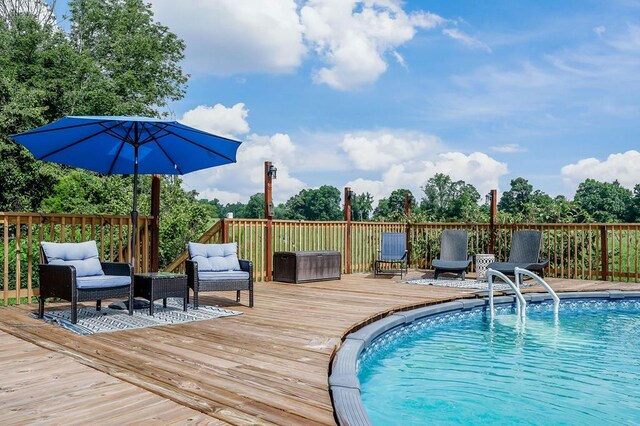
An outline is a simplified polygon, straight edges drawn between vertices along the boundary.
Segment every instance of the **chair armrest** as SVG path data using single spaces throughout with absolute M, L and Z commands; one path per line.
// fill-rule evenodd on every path
M 188 276 L 197 276 L 198 270 L 198 265 L 196 261 L 190 260 L 185 260 L 185 271 Z
M 126 276 L 133 276 L 133 268 L 131 264 L 122 262 L 101 262 L 102 268 L 105 275 Z
M 54 297 L 70 295 L 76 287 L 76 268 L 71 265 L 39 264 L 40 297 Z
M 239 259 L 239 261 L 240 267 L 242 271 L 249 272 L 251 277 L 253 274 L 253 265 L 252 261 L 241 259 Z

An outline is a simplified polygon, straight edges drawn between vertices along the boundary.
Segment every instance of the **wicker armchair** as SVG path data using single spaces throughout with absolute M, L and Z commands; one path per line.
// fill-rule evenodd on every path
M 38 314 L 41 319 L 44 315 L 45 298 L 55 297 L 71 302 L 71 323 L 77 323 L 77 302 L 91 301 L 96 300 L 96 310 L 100 311 L 102 299 L 123 298 L 129 298 L 129 315 L 133 315 L 133 267 L 127 263 L 99 262 L 97 248 L 95 240 L 83 243 L 41 243 L 41 254 L 42 262 L 39 266 L 40 285 L 39 304 Z
M 249 307 L 253 307 L 254 301 L 253 265 L 251 261 L 239 259 L 237 257 L 237 243 L 221 244 L 207 244 L 189 243 L 188 248 L 190 259 L 185 262 L 188 286 L 193 292 L 193 305 L 196 310 L 199 305 L 199 293 L 203 291 L 236 291 L 236 302 L 240 303 L 240 291 L 249 290 Z

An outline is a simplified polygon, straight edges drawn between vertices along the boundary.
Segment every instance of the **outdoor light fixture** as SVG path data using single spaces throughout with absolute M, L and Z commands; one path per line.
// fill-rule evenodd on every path
M 355 199 L 356 195 L 356 193 L 354 191 L 350 190 L 348 192 L 348 198 L 350 201 L 354 199 Z
M 273 179 L 276 179 L 277 169 L 275 166 L 271 165 L 269 165 L 267 173 L 267 175 Z

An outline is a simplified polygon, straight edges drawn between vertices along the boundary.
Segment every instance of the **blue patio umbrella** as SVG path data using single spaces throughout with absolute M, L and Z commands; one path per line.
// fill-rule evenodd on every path
M 236 162 L 236 154 L 240 142 L 192 128 L 174 121 L 143 117 L 115 116 L 66 116 L 56 121 L 41 127 L 11 136 L 17 142 L 29 149 L 38 160 L 43 160 L 86 169 L 107 175 L 116 174 L 133 174 L 134 193 L 133 198 L 131 248 L 136 245 L 138 174 L 184 174 L 194 171 Z M 135 259 L 131 256 L 133 264 Z

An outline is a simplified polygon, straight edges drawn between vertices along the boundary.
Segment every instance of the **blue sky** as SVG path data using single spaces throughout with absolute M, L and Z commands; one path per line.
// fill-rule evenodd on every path
M 280 172 L 274 187 L 275 201 L 283 201 L 304 187 L 351 185 L 357 192 L 368 191 L 380 198 L 401 186 L 418 192 L 429 177 L 440 171 L 473 184 L 483 193 L 492 188 L 508 189 L 509 180 L 521 175 L 546 193 L 572 195 L 578 183 L 588 177 L 610 181 L 617 178 L 627 187 L 640 182 L 640 153 L 636 152 L 640 123 L 640 0 L 420 1 L 371 0 L 363 3 L 349 0 L 211 0 L 204 2 L 151 1 L 157 18 L 188 44 L 184 66 L 191 76 L 186 97 L 170 106 L 173 116 L 185 123 L 244 140 L 237 165 L 186 175 L 185 186 L 225 202 L 243 200 L 261 189 L 262 161 L 273 160 Z

